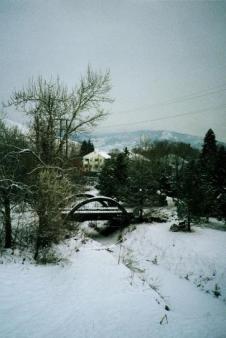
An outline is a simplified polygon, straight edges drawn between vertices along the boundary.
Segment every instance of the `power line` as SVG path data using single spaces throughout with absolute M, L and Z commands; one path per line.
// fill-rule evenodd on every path
M 155 103 L 148 105 L 140 107 L 134 108 L 136 109 L 123 110 L 116 113 L 117 114 L 122 114 L 132 112 L 138 112 L 136 111 L 151 109 L 149 108 L 167 105 L 171 105 L 177 103 L 188 101 L 199 98 L 205 97 L 211 95 L 213 95 L 226 91 L 226 86 L 224 83 L 224 85 L 212 88 L 194 93 L 176 98 L 171 100 Z M 217 91 L 216 88 L 219 88 Z
M 225 104 L 216 106 L 214 107 L 206 108 L 199 110 L 191 112 L 176 114 L 162 117 L 144 120 L 140 120 L 135 122 L 131 122 L 118 124 L 113 124 L 105 126 L 98 128 L 99 129 L 111 128 L 114 127 L 127 126 L 145 123 L 154 122 L 163 120 L 172 119 L 179 117 L 193 115 L 199 114 L 207 111 L 220 109 L 226 107 L 226 102 Z

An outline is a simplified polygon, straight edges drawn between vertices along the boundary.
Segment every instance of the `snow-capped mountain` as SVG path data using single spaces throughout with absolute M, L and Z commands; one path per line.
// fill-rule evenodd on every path
M 95 147 L 104 151 L 108 152 L 113 149 L 117 149 L 121 150 L 126 147 L 131 149 L 140 144 L 141 141 L 149 140 L 152 142 L 157 141 L 161 141 L 166 140 L 176 142 L 181 142 L 189 144 L 195 148 L 201 149 L 203 142 L 204 135 L 202 137 L 181 133 L 173 131 L 161 130 L 139 130 L 135 131 L 121 132 L 97 133 L 91 133 L 93 134 L 83 133 L 75 136 L 71 138 L 71 141 L 80 143 L 81 141 L 91 139 Z M 18 122 L 13 121 L 9 119 L 4 119 L 4 122 L 10 127 L 17 127 L 24 133 L 28 132 L 28 127 L 25 125 Z M 218 143 L 225 146 L 225 144 L 221 142 Z
M 116 148 L 120 150 L 127 146 L 130 149 L 138 145 L 142 141 L 146 140 L 155 141 L 161 141 L 166 140 L 170 141 L 187 143 L 196 148 L 201 148 L 203 141 L 203 137 L 194 136 L 171 131 L 161 130 L 141 130 L 137 131 L 125 132 L 103 133 L 95 133 L 88 135 L 82 135 L 80 139 L 86 139 L 90 138 L 96 147 L 103 150 L 108 151 Z

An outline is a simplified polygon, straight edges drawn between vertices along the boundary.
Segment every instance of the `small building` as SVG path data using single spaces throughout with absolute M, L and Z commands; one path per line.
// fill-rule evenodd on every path
M 86 171 L 95 172 L 99 172 L 103 166 L 104 163 L 106 159 L 110 159 L 112 157 L 106 153 L 102 151 L 100 151 L 94 150 L 94 151 L 90 153 L 85 155 L 82 160 L 83 162 L 83 166 L 85 170 Z

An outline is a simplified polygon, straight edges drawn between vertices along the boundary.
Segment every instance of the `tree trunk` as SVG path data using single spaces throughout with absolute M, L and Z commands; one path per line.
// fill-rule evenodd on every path
M 41 238 L 39 234 L 38 234 L 36 239 L 35 248 L 34 259 L 37 260 L 39 254 L 39 250 L 41 245 Z
M 46 220 L 45 213 L 40 211 L 36 214 L 38 214 L 39 221 L 39 225 L 38 227 L 36 241 L 35 246 L 35 250 L 34 259 L 37 260 L 39 253 L 40 248 L 43 247 L 44 235 L 44 231 L 46 224 Z
M 187 231 L 189 231 L 190 233 L 191 229 L 191 215 L 190 210 L 188 210 L 187 221 Z
M 138 217 L 140 222 L 144 221 L 143 220 L 143 208 L 142 206 L 139 210 L 139 217 Z
M 6 195 L 5 194 L 3 202 L 4 208 L 4 218 L 5 236 L 5 248 L 11 248 L 12 246 L 12 232 L 11 217 L 10 204 L 10 200 L 8 196 Z

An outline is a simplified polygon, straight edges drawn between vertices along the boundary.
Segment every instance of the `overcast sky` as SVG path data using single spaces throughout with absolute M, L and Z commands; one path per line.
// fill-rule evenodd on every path
M 26 84 L 29 78 L 41 75 L 48 78 L 57 76 L 70 87 L 74 85 L 85 71 L 89 62 L 96 69 L 110 69 L 113 87 L 112 92 L 115 102 L 109 106 L 110 116 L 98 127 L 100 132 L 142 129 L 165 129 L 203 136 L 210 127 L 214 130 L 218 139 L 226 142 L 226 1 L 192 1 L 168 2 L 144 0 L 29 0 L 0 0 L 0 101 L 6 101 L 13 89 L 19 89 Z M 16 121 L 23 121 L 22 115 L 12 111 L 8 117 Z

